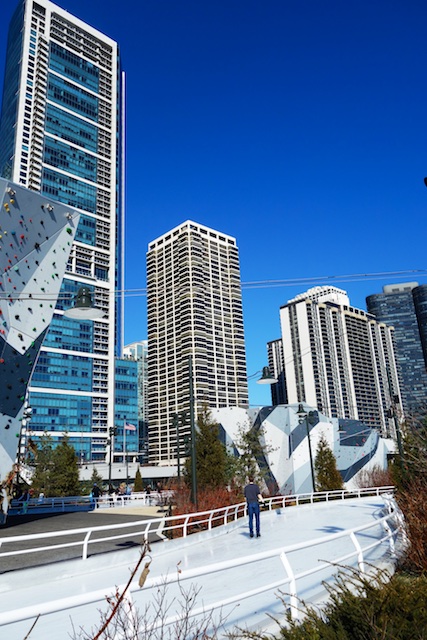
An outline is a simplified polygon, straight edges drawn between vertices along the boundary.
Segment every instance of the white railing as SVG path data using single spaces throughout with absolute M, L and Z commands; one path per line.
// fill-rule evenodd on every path
M 137 522 L 110 525 L 94 526 L 67 530 L 17 536 L 0 537 L 0 557 L 14 556 L 70 547 L 81 547 L 81 557 L 85 560 L 88 556 L 89 544 L 118 540 L 129 537 L 142 536 L 145 540 L 154 535 L 161 539 L 180 537 L 186 537 L 191 533 L 207 530 L 236 521 L 240 518 L 247 515 L 247 507 L 246 502 L 207 511 L 172 516 L 166 515 L 155 517 L 148 516 Z M 264 508 L 270 510 L 281 508 L 288 508 L 294 505 L 301 505 L 360 497 L 373 496 L 393 492 L 393 486 L 362 489 L 353 492 L 341 491 L 333 491 L 283 496 L 276 496 L 265 499 Z M 11 551 L 2 551 L 8 544 L 25 543 L 36 541 L 46 541 L 55 538 L 55 544 L 20 549 Z M 131 501 L 123 499 L 123 506 L 128 506 L 132 501 L 136 502 L 136 494 L 132 494 Z M 104 531 L 110 531 L 111 535 L 107 537 L 97 538 L 96 534 Z M 66 541 L 66 537 L 82 535 L 80 540 Z
M 31 498 L 25 502 L 21 499 L 13 499 L 9 506 L 8 515 L 27 515 L 32 513 L 51 512 L 61 512 L 77 510 L 91 510 L 95 508 L 97 501 L 99 508 L 139 506 L 166 506 L 174 492 L 168 491 L 154 492 L 149 493 L 143 492 L 132 493 L 128 495 L 122 494 L 103 495 L 95 501 L 95 499 L 89 496 L 44 497 L 35 498 Z
M 179 575 L 170 575 L 146 579 L 144 591 L 187 579 L 193 579 L 215 572 L 251 564 L 253 573 L 257 571 L 255 563 L 271 558 L 278 558 L 283 568 L 283 577 L 277 577 L 275 581 L 212 603 L 204 603 L 202 608 L 183 613 L 192 617 L 205 614 L 207 610 L 221 610 L 226 606 L 271 590 L 286 587 L 292 619 L 297 619 L 300 615 L 298 583 L 305 578 L 331 567 L 330 562 L 318 561 L 315 566 L 295 572 L 292 565 L 291 554 L 345 538 L 351 541 L 353 548 L 334 560 L 334 566 L 353 561 L 361 574 L 365 574 L 365 564 L 368 552 L 388 541 L 391 554 L 395 554 L 395 542 L 400 530 L 399 514 L 393 501 L 390 497 L 385 500 L 387 514 L 370 523 L 293 545 L 281 546 L 271 550 L 205 565 L 196 569 L 179 571 Z M 123 592 L 127 585 L 103 585 L 102 589 L 31 606 L 27 606 L 0 614 L 0 626 L 27 619 L 93 603 L 103 601 L 106 593 Z M 301 495 L 268 499 L 270 509 L 279 501 L 279 506 L 287 506 L 291 500 L 293 504 L 300 503 Z M 234 512 L 230 506 L 216 512 L 222 512 L 222 518 L 226 520 L 226 514 L 236 517 L 243 512 L 242 505 L 234 505 Z M 363 490 L 354 493 L 351 497 L 361 497 L 369 495 L 378 495 L 391 487 L 375 489 Z M 131 601 L 133 593 L 136 602 L 141 591 L 138 583 L 132 583 L 127 589 L 127 599 Z M 162 619 L 157 623 L 165 626 L 171 624 L 179 619 L 180 614 Z M 324 501 L 331 499 L 331 493 L 344 499 L 350 496 L 338 492 L 328 492 L 322 496 Z M 375 528 L 377 532 L 370 536 L 362 535 L 360 539 L 356 536 Z M 33 539 L 37 536 L 17 536 L 14 540 Z M 211 524 L 213 519 L 204 516 L 205 523 Z M 321 497 L 315 493 L 310 503 Z M 40 538 L 59 534 L 40 534 Z M 169 518 L 173 523 L 180 516 Z M 115 525 L 110 529 L 115 529 L 123 525 Z M 190 515 L 180 517 L 187 520 Z M 208 512 L 197 514 L 207 516 Z M 107 527 L 101 527 L 97 530 L 105 530 Z M 378 534 L 379 526 L 383 531 Z

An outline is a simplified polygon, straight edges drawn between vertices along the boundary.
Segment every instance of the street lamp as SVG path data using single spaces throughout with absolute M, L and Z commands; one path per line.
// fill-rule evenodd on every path
M 314 413 L 315 412 L 311 411 L 307 413 L 304 409 L 303 404 L 299 403 L 297 414 L 298 415 L 300 424 L 305 421 L 307 436 L 309 451 L 310 466 L 311 472 L 312 488 L 312 492 L 315 492 L 315 477 L 313 461 L 313 456 L 312 451 L 310 434 L 309 427 L 309 419 L 314 417 Z
M 270 373 L 270 370 L 268 366 L 264 366 L 262 370 L 262 374 L 261 378 L 257 380 L 257 384 L 266 384 L 270 385 L 275 384 L 279 381 Z
M 82 287 L 78 290 L 74 305 L 65 311 L 63 316 L 74 319 L 89 320 L 94 320 L 102 318 L 104 316 L 104 312 L 100 309 L 93 306 L 91 293 L 88 287 Z

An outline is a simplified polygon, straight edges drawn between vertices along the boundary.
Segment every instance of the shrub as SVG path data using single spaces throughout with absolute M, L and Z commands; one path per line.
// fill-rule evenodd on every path
M 198 491 L 197 509 L 190 499 L 191 491 L 184 483 L 181 486 L 176 488 L 174 495 L 174 500 L 175 506 L 174 511 L 174 515 L 178 515 L 200 511 L 206 511 L 238 503 L 244 500 L 242 494 L 234 490 L 229 491 L 226 487 L 212 488 L 208 488 Z
M 382 469 L 379 465 L 375 465 L 370 469 L 362 469 L 357 476 L 356 483 L 359 488 L 377 487 L 390 486 L 394 484 L 394 482 L 390 470 L 386 469 Z
M 279 637 L 284 640 L 418 640 L 427 638 L 427 608 L 425 604 L 425 596 L 427 588 L 427 576 L 421 576 L 409 581 L 406 575 L 396 575 L 390 580 L 386 572 L 378 572 L 374 575 L 360 577 L 355 570 L 348 569 L 339 574 L 335 586 L 326 586 L 331 598 L 321 611 L 310 606 L 306 611 L 306 616 L 302 622 L 294 622 L 288 617 L 288 627 L 281 626 Z

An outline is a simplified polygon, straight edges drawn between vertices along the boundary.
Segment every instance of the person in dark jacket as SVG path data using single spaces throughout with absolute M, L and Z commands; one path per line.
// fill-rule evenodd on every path
M 259 501 L 264 502 L 264 500 L 257 484 L 254 484 L 254 479 L 251 475 L 249 478 L 249 482 L 244 489 L 244 494 L 247 502 L 248 510 L 249 522 L 250 538 L 254 537 L 253 522 L 255 517 L 256 532 L 256 536 L 260 538 L 260 510 Z
M 99 498 L 101 497 L 102 493 L 100 489 L 97 485 L 98 484 L 94 483 L 91 494 L 96 506 L 96 508 L 99 508 Z

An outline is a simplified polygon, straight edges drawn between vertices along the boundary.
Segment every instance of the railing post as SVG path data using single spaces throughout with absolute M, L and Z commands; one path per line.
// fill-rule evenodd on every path
M 183 537 L 187 537 L 188 533 L 187 528 L 188 528 L 188 524 L 190 516 L 188 514 L 184 521 L 183 528 Z
M 297 593 L 296 581 L 294 573 L 285 552 L 284 551 L 280 554 L 280 558 L 283 565 L 290 581 L 289 584 L 290 606 L 291 618 L 294 620 L 298 619 L 299 615 L 299 611 L 297 606 L 298 602 Z
M 364 563 L 363 552 L 359 543 L 354 533 L 355 532 L 351 532 L 350 537 L 358 553 L 357 559 L 360 572 L 360 573 L 364 574 L 365 572 Z
M 391 554 L 392 553 L 394 556 L 395 552 L 395 548 L 394 537 L 390 526 L 386 520 L 383 521 L 383 526 L 388 536 Z
M 83 549 L 82 558 L 83 560 L 87 560 L 88 554 L 88 545 L 89 539 L 91 535 L 92 531 L 88 531 L 86 535 L 83 542 Z

